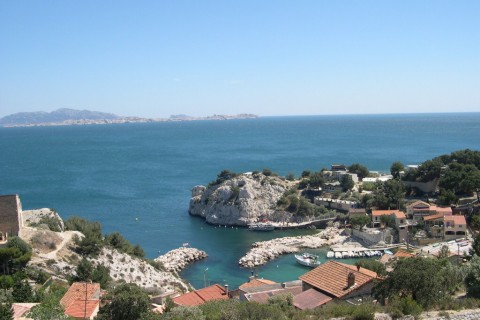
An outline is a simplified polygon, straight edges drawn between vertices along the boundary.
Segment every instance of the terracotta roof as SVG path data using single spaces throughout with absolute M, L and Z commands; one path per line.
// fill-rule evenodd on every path
M 401 258 L 408 258 L 415 257 L 416 255 L 403 250 L 398 250 L 394 255 L 394 257 Z
M 95 283 L 75 282 L 70 287 L 60 301 L 60 304 L 66 309 L 76 300 L 81 300 L 85 301 L 85 299 L 90 300 L 94 298 L 99 298 L 100 291 L 100 287 L 99 283 Z
M 442 212 L 443 213 L 448 214 L 446 215 L 451 215 L 452 213 L 452 209 L 449 207 L 442 207 L 434 206 L 430 206 L 430 210 L 432 211 L 436 211 L 438 213 Z
M 72 317 L 77 318 L 90 318 L 94 316 L 98 313 L 99 307 L 99 299 L 94 299 L 92 300 L 76 300 L 65 310 L 65 314 Z
M 13 313 L 14 318 L 18 318 L 23 316 L 27 313 L 35 306 L 39 304 L 40 303 L 13 303 L 12 306 L 14 314 Z
M 372 216 L 379 216 L 397 214 L 397 212 L 404 213 L 398 210 L 372 210 Z
M 294 296 L 293 302 L 294 306 L 301 310 L 312 309 L 316 308 L 329 302 L 333 299 L 332 298 L 314 289 L 309 289 Z
M 334 297 L 340 298 L 358 289 L 364 285 L 379 277 L 375 272 L 361 267 L 357 272 L 357 267 L 335 261 L 328 261 L 309 272 L 301 276 L 300 279 L 304 282 Z M 355 285 L 347 289 L 347 278 L 349 273 L 353 273 L 355 277 Z
M 194 306 L 202 304 L 207 301 L 214 300 L 224 300 L 228 299 L 228 295 L 225 292 L 224 288 L 217 284 L 198 290 L 193 291 L 177 297 L 173 298 L 173 302 L 179 305 L 190 306 Z
M 405 213 L 404 213 L 400 211 L 395 211 L 394 213 L 396 218 L 399 219 L 406 219 L 406 217 Z
M 418 200 L 414 202 L 408 205 L 407 204 L 407 208 L 430 208 L 430 204 L 427 203 L 423 201 Z
M 284 288 L 271 290 L 269 291 L 265 291 L 256 293 L 246 294 L 245 297 L 248 301 L 254 301 L 258 303 L 268 303 L 268 299 L 273 296 L 283 294 L 291 294 L 295 296 L 296 295 L 302 292 L 302 286 L 298 286 L 296 287 Z
M 423 220 L 426 221 L 434 220 L 439 219 L 444 217 L 444 214 L 443 213 L 439 213 L 437 214 L 436 214 L 428 216 L 423 217 Z
M 451 216 L 445 216 L 444 219 L 446 221 L 450 221 L 454 222 L 454 225 L 466 225 L 466 221 L 464 216 L 462 215 L 453 215 Z
M 253 287 L 262 286 L 268 284 L 275 284 L 275 282 L 270 280 L 264 279 L 259 279 L 255 278 L 253 279 L 252 279 L 248 282 L 245 283 L 240 286 L 239 285 L 239 289 L 244 289 L 249 287 Z

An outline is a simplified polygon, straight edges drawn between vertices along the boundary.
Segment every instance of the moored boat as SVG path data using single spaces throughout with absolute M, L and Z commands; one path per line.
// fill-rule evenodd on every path
M 300 255 L 295 254 L 295 258 L 299 264 L 309 267 L 316 267 L 320 265 L 321 263 L 318 256 L 308 253 L 302 253 L 304 254 Z
M 328 253 L 327 251 L 327 258 L 334 258 L 335 254 L 333 251 L 329 251 Z

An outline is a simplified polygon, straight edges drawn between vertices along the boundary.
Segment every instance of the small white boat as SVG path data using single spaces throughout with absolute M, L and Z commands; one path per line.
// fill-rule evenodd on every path
M 360 257 L 359 252 L 354 252 L 354 257 L 356 258 Z
M 342 253 L 340 252 L 335 252 L 335 258 L 340 259 L 342 258 Z
M 355 256 L 353 251 L 349 251 L 348 253 L 350 258 L 354 258 Z
M 321 263 L 318 256 L 308 253 L 302 253 L 304 254 L 300 255 L 295 254 L 295 258 L 299 264 L 309 267 L 316 267 L 320 265 Z
M 332 251 L 328 251 L 330 252 L 327 252 L 327 258 L 333 258 L 335 255 L 336 254 Z
M 347 252 L 342 252 L 342 258 L 348 258 L 349 257 L 349 253 Z
M 362 251 L 358 253 L 359 255 L 359 257 L 365 257 L 365 253 Z
M 366 251 L 364 252 L 366 257 L 371 257 L 371 253 L 368 251 Z

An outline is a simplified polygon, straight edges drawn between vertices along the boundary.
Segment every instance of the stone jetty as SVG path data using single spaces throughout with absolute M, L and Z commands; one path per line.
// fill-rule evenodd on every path
M 262 265 L 274 259 L 283 254 L 298 252 L 301 248 L 318 248 L 338 243 L 343 243 L 349 236 L 343 233 L 343 229 L 339 229 L 336 227 L 330 227 L 313 235 L 277 238 L 269 241 L 255 242 L 245 256 L 244 256 L 239 260 L 239 264 L 244 267 L 251 268 Z
M 206 252 L 195 248 L 184 247 L 180 247 L 180 248 L 172 250 L 163 255 L 160 256 L 153 260 L 161 263 L 167 271 L 172 271 L 179 272 L 185 268 L 189 263 L 203 259 L 208 256 Z

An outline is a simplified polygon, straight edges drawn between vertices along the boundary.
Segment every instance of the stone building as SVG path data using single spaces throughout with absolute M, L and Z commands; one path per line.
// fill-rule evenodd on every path
M 4 242 L 8 240 L 8 238 L 14 236 L 18 236 L 20 230 L 21 220 L 21 216 L 20 216 L 22 209 L 20 198 L 16 195 L 4 195 L 0 197 L 0 242 Z

